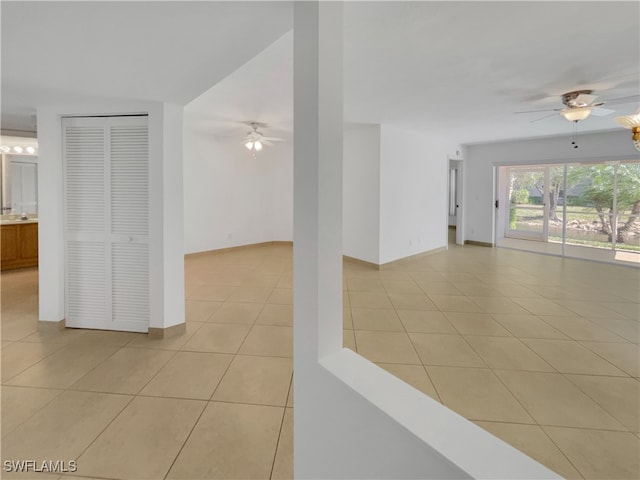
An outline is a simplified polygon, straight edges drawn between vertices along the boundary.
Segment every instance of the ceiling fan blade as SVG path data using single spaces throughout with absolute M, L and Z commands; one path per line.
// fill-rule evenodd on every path
M 284 141 L 283 139 L 275 137 L 262 137 L 263 140 L 274 141 Z
M 264 138 L 260 140 L 261 143 L 268 146 L 273 146 L 273 143 L 267 140 L 265 140 Z
M 539 110 L 519 111 L 513 113 L 518 114 L 533 113 L 544 112 L 552 112 L 550 111 L 557 112 L 561 110 L 562 109 L 557 108 L 555 109 L 543 109 Z
M 548 114 L 548 115 L 532 120 L 528 122 L 530 123 L 534 123 L 545 119 L 550 118 L 557 115 L 555 112 L 551 114 Z
M 640 95 L 630 95 L 632 96 L 622 97 L 616 98 L 608 100 L 604 100 L 607 105 L 615 105 L 631 103 L 635 103 L 639 101 L 640 99 Z
M 239 123 L 244 124 L 249 126 L 253 128 L 267 128 L 268 124 L 261 122 L 249 120 L 245 120 L 247 121 L 240 121 L 236 123 Z
M 595 116 L 605 116 L 615 112 L 615 110 L 598 107 L 593 109 L 591 113 Z

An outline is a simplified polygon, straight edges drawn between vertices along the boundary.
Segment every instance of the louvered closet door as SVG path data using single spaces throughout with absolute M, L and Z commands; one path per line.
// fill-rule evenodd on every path
M 63 120 L 63 148 L 65 179 L 66 298 L 66 325 L 72 327 L 147 332 L 149 323 L 149 257 L 148 136 L 147 117 L 97 117 L 67 118 Z

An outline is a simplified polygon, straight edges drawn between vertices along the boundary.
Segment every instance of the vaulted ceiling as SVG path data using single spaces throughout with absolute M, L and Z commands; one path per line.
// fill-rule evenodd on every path
M 560 95 L 576 89 L 591 89 L 603 101 L 627 97 L 627 101 L 608 106 L 616 112 L 604 117 L 592 116 L 579 124 L 580 131 L 616 129 L 615 116 L 634 112 L 639 107 L 640 9 L 639 2 L 413 2 L 358 2 L 345 2 L 344 69 L 345 121 L 360 123 L 388 123 L 456 138 L 459 143 L 571 133 L 573 126 L 558 114 L 536 122 L 547 113 L 514 114 L 518 111 L 561 108 Z M 29 129 L 36 105 L 86 99 L 145 99 L 187 104 L 198 97 L 198 111 L 206 128 L 249 119 L 271 122 L 285 129 L 291 126 L 292 43 L 292 4 L 275 2 L 2 2 L 2 128 Z

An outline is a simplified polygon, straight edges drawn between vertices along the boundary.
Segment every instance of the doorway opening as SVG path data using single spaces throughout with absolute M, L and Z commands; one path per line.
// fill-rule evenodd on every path
M 463 244 L 462 225 L 462 160 L 449 159 L 448 186 L 448 245 Z

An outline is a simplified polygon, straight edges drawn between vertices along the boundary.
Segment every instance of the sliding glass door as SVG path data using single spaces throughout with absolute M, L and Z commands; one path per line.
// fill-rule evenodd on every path
M 561 243 L 563 238 L 566 201 L 565 196 L 565 170 L 564 166 L 546 166 L 545 171 L 547 180 L 546 195 L 546 202 L 548 206 L 546 219 L 548 231 L 548 236 L 547 240 L 551 242 Z
M 640 162 L 622 162 L 617 169 L 617 180 L 616 184 L 617 194 L 617 226 L 615 234 L 616 247 L 618 250 L 640 253 Z
M 616 165 L 595 164 L 591 165 L 567 165 L 568 204 L 567 209 L 567 220 L 565 242 L 570 245 L 582 245 L 597 248 L 612 249 L 612 230 L 616 224 L 615 220 L 614 197 L 614 180 Z
M 566 235 L 567 244 L 592 246 L 593 247 L 617 250 L 640 251 L 640 162 L 611 162 L 603 164 L 583 165 L 571 165 L 567 167 L 567 182 L 571 187 L 569 201 Z
M 562 244 L 563 252 L 565 248 L 588 247 L 616 252 L 625 252 L 640 260 L 640 161 L 559 165 L 534 165 L 501 167 L 504 171 L 501 197 L 508 200 L 508 208 L 502 209 L 504 213 L 504 237 Z
M 509 191 L 508 199 L 509 203 L 506 235 L 510 237 L 542 241 L 546 241 L 548 235 L 547 210 L 545 201 L 546 195 L 545 186 L 548 182 L 546 177 L 547 173 L 545 167 L 510 167 L 507 172 L 507 179 Z

